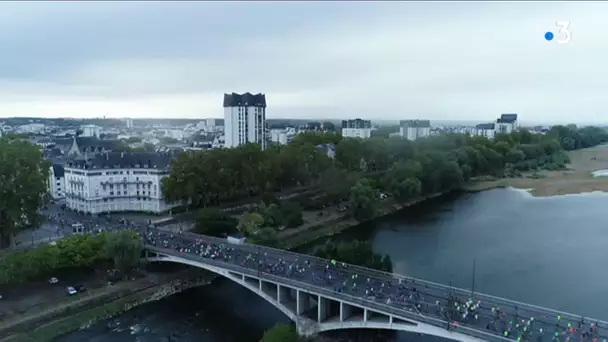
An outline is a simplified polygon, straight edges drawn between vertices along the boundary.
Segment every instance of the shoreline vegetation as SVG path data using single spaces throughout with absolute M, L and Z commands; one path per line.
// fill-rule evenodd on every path
M 516 177 L 500 179 L 485 179 L 474 182 L 464 187 L 464 190 L 468 192 L 479 192 L 499 188 L 506 188 L 510 187 L 518 189 L 527 190 L 534 196 L 539 197 L 545 197 L 595 192 L 599 191 L 604 192 L 608 192 L 608 177 L 602 176 L 595 177 L 592 173 L 596 171 L 608 169 L 608 144 L 591 147 L 567 152 L 570 161 L 565 170 L 553 171 L 544 170 L 524 173 L 521 177 Z

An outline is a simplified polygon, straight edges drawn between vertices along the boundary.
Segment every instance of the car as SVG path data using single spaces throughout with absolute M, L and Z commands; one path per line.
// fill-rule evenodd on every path
M 52 277 L 48 279 L 48 282 L 51 284 L 56 284 L 58 283 L 58 279 L 56 277 Z
M 4 299 L 3 298 L 3 297 L 0 293 L 0 300 Z
M 67 288 L 66 286 L 66 291 L 68 295 L 72 296 L 77 294 L 78 292 L 74 287 L 68 286 Z
M 79 292 L 86 292 L 87 290 L 85 286 L 83 285 L 78 285 L 75 287 L 78 291 Z

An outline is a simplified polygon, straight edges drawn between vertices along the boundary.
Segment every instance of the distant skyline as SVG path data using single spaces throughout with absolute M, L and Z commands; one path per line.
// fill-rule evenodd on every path
M 522 121 L 536 123 L 608 123 L 608 75 L 605 19 L 608 15 L 608 3 L 523 3 L 283 2 L 0 2 L 0 117 L 210 118 L 223 116 L 222 101 L 224 93 L 239 92 L 266 93 L 268 118 L 321 118 L 342 119 L 358 117 L 374 121 L 410 119 L 491 121 L 503 113 L 518 113 Z M 571 21 L 572 40 L 567 46 L 544 40 L 545 31 L 557 32 L 556 21 Z

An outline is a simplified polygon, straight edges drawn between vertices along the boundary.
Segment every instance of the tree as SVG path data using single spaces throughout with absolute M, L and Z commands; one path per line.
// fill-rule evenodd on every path
M 297 203 L 292 201 L 288 201 L 283 203 L 281 208 L 283 215 L 283 223 L 286 227 L 291 228 L 297 227 L 303 224 L 302 211 L 302 207 Z
M 299 338 L 296 330 L 294 326 L 289 324 L 279 323 L 272 328 L 266 331 L 262 337 L 261 342 L 298 342 Z
M 379 199 L 379 192 L 373 187 L 368 179 L 364 178 L 356 183 L 350 190 L 349 203 L 349 207 L 354 218 L 359 221 L 363 221 L 374 217 L 376 213 Z
M 248 235 L 251 243 L 272 247 L 276 247 L 278 244 L 278 242 L 275 229 L 271 227 L 263 227 Z
M 335 131 L 336 129 L 335 124 L 329 121 L 326 121 L 322 123 L 322 128 L 327 131 Z
M 195 232 L 200 234 L 221 237 L 238 232 L 237 227 L 238 221 L 227 213 L 217 208 L 204 208 L 199 211 L 197 216 L 195 228 Z
M 416 178 L 407 178 L 402 181 L 395 181 L 392 186 L 392 190 L 393 194 L 398 200 L 402 202 L 406 202 L 410 200 L 418 198 L 421 194 L 422 188 L 421 182 Z
M 144 248 L 143 241 L 137 233 L 132 231 L 124 230 L 108 236 L 104 249 L 105 256 L 109 259 L 113 260 L 115 268 L 126 274 L 138 265 Z
M 246 213 L 241 216 L 238 223 L 237 227 L 239 231 L 245 234 L 253 235 L 264 225 L 265 221 L 263 216 L 259 213 L 253 212 L 255 213 Z
M 324 245 L 316 248 L 314 254 L 318 257 L 347 263 L 371 268 L 388 272 L 392 272 L 392 261 L 388 255 L 383 255 L 373 252 L 371 242 L 354 240 L 354 241 L 336 243 L 329 241 Z
M 50 163 L 44 160 L 42 152 L 39 148 L 27 141 L 19 139 L 0 138 L 0 249 L 10 246 L 14 236 L 22 230 L 32 227 L 38 227 L 41 222 L 39 210 L 44 203 L 44 196 L 47 192 L 47 187 Z

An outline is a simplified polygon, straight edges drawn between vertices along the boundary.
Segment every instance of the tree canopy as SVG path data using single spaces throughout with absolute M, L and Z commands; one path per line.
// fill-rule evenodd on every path
M 231 149 L 218 149 L 182 153 L 174 163 L 171 174 L 164 181 L 164 193 L 167 199 L 173 201 L 183 201 L 200 208 L 216 205 L 222 200 L 263 194 L 269 192 L 302 186 L 321 188 L 327 197 L 322 201 L 329 202 L 347 201 L 359 208 L 356 215 L 362 219 L 373 215 L 376 191 L 393 195 L 398 201 L 407 202 L 420 197 L 460 188 L 472 178 L 482 176 L 504 177 L 517 176 L 522 172 L 542 169 L 555 170 L 565 167 L 569 160 L 564 151 L 597 145 L 608 141 L 608 133 L 603 129 L 595 127 L 555 126 L 546 134 L 534 134 L 524 129 L 508 134 L 498 134 L 494 139 L 460 134 L 441 134 L 411 141 L 398 138 L 374 137 L 367 139 L 343 138 L 336 132 L 313 132 L 297 135 L 290 144 L 283 146 L 272 146 L 263 152 L 257 145 L 250 144 Z M 323 144 L 335 144 L 335 158 L 322 151 L 316 147 Z
M 370 242 L 367 242 L 355 240 L 356 241 L 342 242 L 337 244 L 333 242 L 328 242 L 324 245 L 317 248 L 313 254 L 318 257 L 371 268 L 388 272 L 392 272 L 392 261 L 388 255 L 383 255 L 373 252 L 372 246 Z
M 138 235 L 130 231 L 114 233 L 103 233 L 96 236 L 90 234 L 76 235 L 59 240 L 54 244 L 44 244 L 35 248 L 24 251 L 5 253 L 0 264 L 0 285 L 18 284 L 47 277 L 54 276 L 59 272 L 76 269 L 91 269 L 100 262 L 113 262 L 116 268 L 126 270 L 136 265 L 140 258 L 143 246 L 143 241 Z
M 41 149 L 27 141 L 18 138 L 2 137 L 0 141 L 0 248 L 9 247 L 14 236 L 22 230 L 32 227 L 38 227 L 41 222 L 39 210 L 44 205 L 44 196 L 47 192 L 47 187 L 50 163 L 44 160 Z
M 140 235 L 133 231 L 127 230 L 123 230 L 113 234 L 107 235 L 103 252 L 107 259 L 113 260 L 115 268 L 119 269 L 124 275 L 133 269 L 139 264 L 144 247 L 143 242 Z

